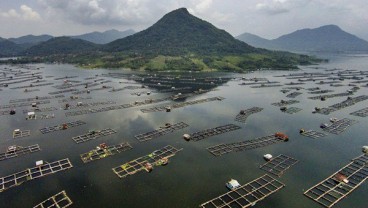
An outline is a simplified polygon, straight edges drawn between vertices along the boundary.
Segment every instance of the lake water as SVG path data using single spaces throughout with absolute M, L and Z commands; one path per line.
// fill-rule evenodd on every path
M 51 99 L 49 104 L 40 105 L 40 107 L 55 107 L 59 109 L 45 114 L 54 114 L 56 118 L 41 120 L 26 120 L 22 109 L 31 109 L 31 106 L 17 107 L 15 115 L 0 115 L 0 149 L 3 153 L 9 145 L 27 146 L 38 143 L 42 150 L 38 152 L 21 156 L 0 162 L 0 176 L 3 177 L 34 166 L 36 160 L 53 161 L 69 158 L 74 168 L 38 179 L 29 181 L 0 193 L 0 207 L 32 207 L 64 189 L 73 202 L 73 207 L 178 207 L 197 207 L 204 202 L 227 192 L 225 184 L 229 179 L 233 178 L 244 184 L 267 173 L 258 167 L 265 163 L 263 155 L 269 153 L 275 156 L 282 154 L 295 158 L 300 161 L 286 171 L 278 180 L 284 183 L 286 187 L 257 203 L 254 207 L 291 208 L 308 208 L 321 206 L 303 195 L 304 191 L 323 180 L 361 154 L 361 147 L 367 145 L 368 119 L 351 115 L 349 113 L 367 107 L 367 100 L 328 115 L 311 114 L 315 106 L 324 107 L 343 101 L 346 97 L 329 98 L 325 101 L 307 99 L 316 94 L 309 94 L 306 88 L 316 87 L 333 90 L 330 94 L 344 92 L 352 87 L 347 85 L 354 80 L 344 80 L 341 87 L 334 87 L 327 84 L 318 86 L 318 81 L 299 85 L 303 94 L 295 98 L 299 103 L 291 106 L 303 109 L 295 114 L 282 113 L 279 108 L 270 104 L 287 98 L 280 90 L 288 85 L 266 88 L 253 88 L 239 85 L 241 77 L 250 78 L 258 77 L 283 84 L 298 81 L 274 76 L 286 74 L 305 72 L 322 72 L 326 69 L 334 69 L 368 71 L 368 56 L 359 56 L 327 55 L 331 62 L 314 67 L 304 67 L 299 72 L 283 71 L 262 71 L 245 74 L 201 73 L 169 73 L 157 74 L 158 78 L 167 76 L 196 77 L 198 81 L 202 77 L 235 77 L 224 84 L 216 85 L 183 84 L 176 87 L 189 86 L 193 89 L 206 88 L 214 90 L 187 98 L 185 101 L 189 101 L 217 96 L 223 96 L 225 100 L 202 103 L 174 109 L 170 112 L 162 112 L 142 113 L 140 109 L 175 103 L 171 101 L 97 113 L 66 117 L 64 113 L 78 110 L 62 110 L 64 104 L 57 101 L 63 98 Z M 83 82 L 101 79 L 112 81 L 102 84 L 116 89 L 128 86 L 142 86 L 141 82 L 129 80 L 131 72 L 124 70 L 83 70 L 70 65 L 39 64 L 30 65 L 33 73 L 41 72 L 45 81 L 54 85 L 35 87 L 38 91 L 24 93 L 24 89 L 9 89 L 18 86 L 29 85 L 31 81 L 1 87 L 0 105 L 7 105 L 11 99 L 30 98 L 37 96 L 51 96 L 47 93 L 60 91 L 52 86 L 63 84 L 64 79 L 54 80 L 67 76 L 78 76 L 68 79 Z M 120 180 L 111 169 L 168 145 L 183 149 L 170 159 L 170 163 L 166 166 L 156 168 L 150 173 L 143 171 Z M 89 94 L 81 94 L 80 97 L 93 97 L 82 102 L 116 101 L 116 105 L 171 96 L 173 92 L 162 93 L 157 91 L 163 87 L 145 89 L 127 89 L 111 93 L 108 89 L 93 91 Z M 208 152 L 206 148 L 218 144 L 248 140 L 272 134 L 279 131 L 286 133 L 291 140 L 256 149 L 226 154 L 220 157 L 215 157 Z M 330 117 L 354 119 L 359 122 L 338 135 L 331 134 L 318 140 L 302 136 L 298 133 L 300 128 L 322 131 L 319 127 L 321 123 L 327 123 Z M 80 154 L 87 152 L 103 142 L 112 145 L 128 141 L 134 149 L 99 160 L 84 164 L 80 158 Z M 241 126 L 241 129 L 194 142 L 183 140 L 181 135 L 231 123 Z M 364 182 L 361 186 L 334 207 L 345 208 L 367 208 L 366 201 L 368 197 L 368 184 Z M 188 123 L 188 127 L 145 142 L 139 142 L 134 135 L 151 131 L 169 123 L 182 122 Z M 86 133 L 90 130 L 96 130 L 110 128 L 117 130 L 115 134 L 80 144 L 73 142 L 72 137 Z M 38 129 L 76 120 L 83 120 L 86 124 L 66 130 L 43 134 Z M 245 109 L 260 106 L 264 111 L 249 116 L 245 124 L 233 120 L 241 109 Z M 12 130 L 17 129 L 31 130 L 31 136 L 12 140 Z M 126 74 L 125 78 L 101 77 L 108 72 Z M 361 87 L 353 96 L 368 95 L 368 87 Z M 9 69 L 27 71 L 16 66 L 1 65 L 0 72 Z M 131 95 L 132 92 L 152 91 L 152 95 Z M 65 99 L 74 94 L 64 93 Z M 85 90 L 83 84 L 76 89 Z M 84 79 L 97 76 L 97 79 Z M 139 76 L 150 77 L 141 73 Z

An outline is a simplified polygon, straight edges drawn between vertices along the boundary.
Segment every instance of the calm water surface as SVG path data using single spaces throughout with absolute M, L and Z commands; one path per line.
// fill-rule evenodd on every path
M 367 145 L 368 123 L 367 119 L 349 115 L 353 111 L 367 107 L 367 100 L 329 115 L 311 114 L 315 106 L 324 107 L 343 101 L 347 97 L 336 97 L 324 101 L 307 99 L 311 95 L 305 90 L 300 90 L 303 94 L 295 98 L 301 102 L 292 106 L 304 109 L 295 114 L 282 113 L 279 108 L 270 104 L 287 98 L 280 90 L 287 86 L 268 88 L 250 88 L 250 86 L 240 86 L 241 80 L 231 80 L 225 84 L 216 87 L 214 91 L 188 98 L 187 101 L 218 96 L 223 96 L 226 100 L 203 103 L 176 109 L 169 113 L 165 112 L 142 113 L 140 109 L 163 104 L 163 103 L 65 118 L 65 112 L 57 99 L 52 99 L 50 103 L 39 107 L 56 107 L 60 110 L 45 113 L 55 113 L 55 118 L 51 119 L 26 121 L 22 110 L 30 107 L 16 107 L 17 114 L 13 116 L 7 115 L 0 116 L 0 149 L 3 153 L 8 146 L 15 144 L 21 146 L 39 144 L 42 151 L 0 162 L 0 177 L 6 176 L 33 166 L 37 160 L 53 161 L 69 157 L 74 167 L 68 170 L 28 182 L 0 193 L 0 207 L 31 207 L 64 189 L 73 202 L 73 207 L 179 207 L 197 207 L 202 203 L 226 192 L 225 183 L 231 178 L 236 178 L 242 185 L 266 173 L 258 167 L 265 162 L 262 157 L 266 152 L 275 155 L 284 154 L 300 160 L 297 164 L 289 169 L 279 180 L 286 184 L 285 188 L 257 203 L 255 207 L 290 208 L 304 208 L 321 207 L 315 202 L 302 195 L 304 191 L 327 177 L 348 163 L 353 158 L 360 155 L 362 146 Z M 144 155 L 169 144 L 183 150 L 170 159 L 169 165 L 155 168 L 151 173 L 142 172 L 120 179 L 112 172 L 112 168 Z M 290 142 L 276 144 L 253 150 L 232 153 L 218 157 L 212 156 L 205 148 L 217 144 L 247 140 L 275 133 L 279 130 L 290 136 Z M 86 81 L 85 78 L 108 73 L 131 73 L 123 70 L 82 70 L 69 65 L 32 65 L 33 69 L 40 66 L 43 78 L 58 85 L 64 82 L 53 78 L 68 76 L 79 76 L 70 80 Z M 328 121 L 330 117 L 349 118 L 360 121 L 338 136 L 331 134 L 320 139 L 313 139 L 299 135 L 299 128 L 319 130 L 319 125 Z M 165 97 L 174 93 L 153 93 L 149 95 L 135 96 L 130 93 L 143 90 L 126 90 L 110 93 L 108 89 L 80 95 L 82 97 L 90 96 L 94 98 L 82 102 L 115 101 L 119 104 L 131 103 L 137 100 Z M 103 142 L 112 145 L 128 141 L 134 149 L 104 159 L 85 164 L 80 160 L 80 154 L 87 152 Z M 343 56 L 327 56 L 332 61 L 321 65 L 322 69 L 306 67 L 300 72 L 314 72 L 332 68 L 361 70 L 366 71 L 368 67 L 368 56 Z M 26 82 L 13 85 L 0 91 L 0 105 L 9 104 L 9 100 L 39 96 L 47 96 L 48 92 L 59 91 L 52 86 L 36 87 L 39 91 L 24 93 L 22 89 L 13 90 L 9 88 L 29 84 Z M 184 133 L 189 133 L 231 123 L 243 127 L 239 130 L 212 137 L 196 142 L 187 142 L 181 138 Z M 188 123 L 189 127 L 146 142 L 139 143 L 133 136 L 153 130 L 167 123 L 182 122 Z M 368 185 L 364 182 L 360 187 L 334 207 L 345 208 L 367 208 Z M 292 80 L 274 76 L 293 72 L 262 71 L 248 74 L 188 73 L 182 76 L 226 76 L 251 78 L 255 77 L 288 83 Z M 90 129 L 114 128 L 119 133 L 80 144 L 75 144 L 71 137 L 86 133 Z M 86 121 L 86 125 L 41 135 L 40 128 L 76 120 Z M 245 124 L 233 120 L 240 110 L 256 106 L 263 107 L 263 111 L 249 116 Z M 343 92 L 350 88 L 345 80 L 342 87 L 332 87 L 328 85 L 317 85 L 311 82 L 300 86 L 306 88 L 319 86 L 323 89 L 333 89 L 334 93 Z M 102 77 L 110 82 L 104 85 L 119 88 L 130 85 L 124 82 L 135 82 L 124 79 Z M 31 130 L 31 136 L 12 140 L 12 131 L 17 128 Z M 355 95 L 368 95 L 368 88 L 362 87 Z M 0 69 L 9 68 L 17 70 L 17 66 L 0 66 Z M 64 93 L 68 98 L 72 93 Z

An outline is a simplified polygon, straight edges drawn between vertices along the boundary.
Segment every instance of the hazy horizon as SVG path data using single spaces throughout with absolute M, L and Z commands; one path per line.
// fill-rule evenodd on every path
M 193 0 L 167 1 L 161 3 L 151 0 L 137 0 L 133 1 L 125 0 L 73 0 L 69 1 L 49 0 L 23 0 L 19 1 L 1 1 L 0 22 L 3 28 L 0 32 L 0 38 L 14 38 L 31 34 L 36 35 L 48 34 L 54 36 L 72 36 L 97 31 L 101 32 L 113 29 L 121 31 L 131 29 L 137 32 L 147 28 L 153 24 L 165 14 L 178 8 L 184 7 L 188 9 L 190 13 L 213 24 L 217 27 L 225 30 L 235 37 L 245 32 L 254 34 L 268 39 L 272 39 L 305 28 L 315 28 L 325 25 L 334 24 L 346 31 L 368 41 L 368 30 L 365 26 L 368 19 L 367 11 L 368 7 L 365 1 L 361 0 L 327 2 L 320 0 L 265 0 L 261 1 L 251 0 L 244 1 L 238 0 L 225 1 L 215 0 L 206 0 L 198 2 Z

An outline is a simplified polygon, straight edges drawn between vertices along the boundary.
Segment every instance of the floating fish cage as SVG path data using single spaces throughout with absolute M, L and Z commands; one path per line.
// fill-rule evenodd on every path
M 257 202 L 262 200 L 281 189 L 286 186 L 284 184 L 277 180 L 266 174 L 248 183 L 226 193 L 202 204 L 198 207 L 205 208 L 244 208 L 254 206 Z
M 34 144 L 36 145 L 32 145 L 24 147 L 20 146 L 16 146 L 16 145 L 8 147 L 7 151 L 5 152 L 0 153 L 0 161 L 9 159 L 23 155 L 40 151 L 41 150 L 38 144 Z
M 301 131 L 300 133 L 301 135 L 315 139 L 321 138 L 327 136 L 328 134 L 323 132 L 319 132 L 314 130 L 307 130 L 305 131 Z
M 56 131 L 62 130 L 66 130 L 66 129 L 78 126 L 86 124 L 85 122 L 79 120 L 77 121 L 69 122 L 58 125 L 52 126 L 51 127 L 47 127 L 40 129 L 40 132 L 43 134 L 50 133 Z
M 270 104 L 276 106 L 280 107 L 294 104 L 299 103 L 299 101 L 295 100 L 281 100 L 280 102 L 276 103 L 275 103 Z
M 47 199 L 33 207 L 34 208 L 48 208 L 52 207 L 59 208 L 65 208 L 71 206 L 73 203 L 64 190 L 63 191 L 56 194 Z
M 168 123 L 164 126 L 159 128 L 159 129 L 149 132 L 141 134 L 135 135 L 135 138 L 141 142 L 147 141 L 164 135 L 175 131 L 178 130 L 188 127 L 189 125 L 183 122 L 179 122 L 179 123 L 172 124 Z
M 354 124 L 358 123 L 359 122 L 351 119 L 345 118 L 343 119 L 342 119 L 335 121 L 329 125 L 323 127 L 322 130 L 323 130 L 330 133 L 338 135 L 339 134 L 343 132 L 349 127 Z
M 161 166 L 166 164 L 168 159 L 169 158 L 175 156 L 176 153 L 182 150 L 183 149 L 177 149 L 174 147 L 170 145 L 169 145 L 157 150 L 153 151 L 152 153 L 142 157 L 136 159 L 119 166 L 116 167 L 112 169 L 115 174 L 120 178 L 123 178 L 132 175 L 141 171 L 146 170 L 147 172 L 151 171 L 154 166 Z
M 368 107 L 364 108 L 360 110 L 350 113 L 350 115 L 352 115 L 362 117 L 367 117 L 368 115 Z
M 354 159 L 350 163 L 339 170 L 330 176 L 326 179 L 304 192 L 304 195 L 311 199 L 328 208 L 332 207 L 344 198 L 345 198 L 363 183 L 368 177 L 368 155 L 362 155 Z
M 190 140 L 197 141 L 213 136 L 225 133 L 236 130 L 240 129 L 242 127 L 232 124 L 228 124 L 226 125 L 220 126 L 213 128 L 207 129 L 190 134 Z
M 276 157 L 271 159 L 266 163 L 260 166 L 260 169 L 267 171 L 267 172 L 277 176 L 279 177 L 284 174 L 284 172 L 294 165 L 299 161 L 289 156 L 288 156 L 280 154 L 280 155 Z
M 25 169 L 25 170 L 3 177 L 0 178 L 0 192 L 2 192 L 12 187 L 18 186 L 27 181 L 33 180 L 39 178 L 65 170 L 69 169 L 73 167 L 71 163 L 68 158 L 60 160 L 54 162 L 38 165 L 34 167 Z
M 76 136 L 72 138 L 77 144 L 85 142 L 96 139 L 102 137 L 110 135 L 117 133 L 118 132 L 110 128 L 105 128 L 107 129 L 98 130 L 94 130 L 90 131 L 87 133 L 82 135 Z
M 15 129 L 13 132 L 13 139 L 15 139 L 25 137 L 30 136 L 31 133 L 30 130 L 25 130 Z
M 171 105 L 170 108 L 172 109 L 179 108 L 191 105 L 197 104 L 214 101 L 221 101 L 226 98 L 220 97 L 213 97 L 211 98 L 201 99 L 192 101 L 184 102 L 179 103 Z M 140 110 L 144 113 L 157 112 L 162 111 L 166 111 L 166 107 L 168 106 L 162 106 L 158 107 L 154 107 Z
M 247 150 L 254 149 L 266 146 L 280 142 L 284 141 L 286 140 L 281 139 L 273 134 L 268 136 L 267 136 L 245 141 L 237 142 L 232 143 L 215 145 L 207 148 L 208 151 L 215 156 L 221 156 L 228 153 L 233 152 L 243 151 Z
M 235 121 L 236 121 L 240 122 L 245 123 L 246 119 L 251 115 L 262 111 L 263 109 L 264 108 L 257 107 L 253 107 L 248 109 L 242 110 L 241 110 L 239 114 L 235 117 Z
M 132 147 L 129 143 L 125 142 L 127 143 L 123 143 L 116 145 L 111 145 L 109 146 L 101 145 L 90 151 L 86 153 L 81 154 L 80 156 L 83 162 L 86 163 L 97 160 L 105 158 L 122 152 L 132 149 Z

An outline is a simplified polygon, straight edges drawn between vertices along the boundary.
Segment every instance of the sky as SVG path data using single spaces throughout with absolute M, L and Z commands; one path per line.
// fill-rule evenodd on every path
M 111 29 L 123 30 L 132 29 L 136 31 L 142 30 L 150 26 L 160 19 L 163 15 L 178 8 L 185 7 L 192 14 L 211 23 L 217 27 L 225 30 L 234 36 L 247 32 L 271 39 L 305 28 L 316 28 L 324 25 L 333 24 L 337 25 L 346 31 L 364 39 L 368 41 L 368 5 L 366 0 L 242 0 L 0 0 L 0 37 L 6 38 L 15 37 L 31 34 L 37 35 L 48 34 L 55 36 L 70 35 L 76 35 L 96 31 L 105 31 Z

